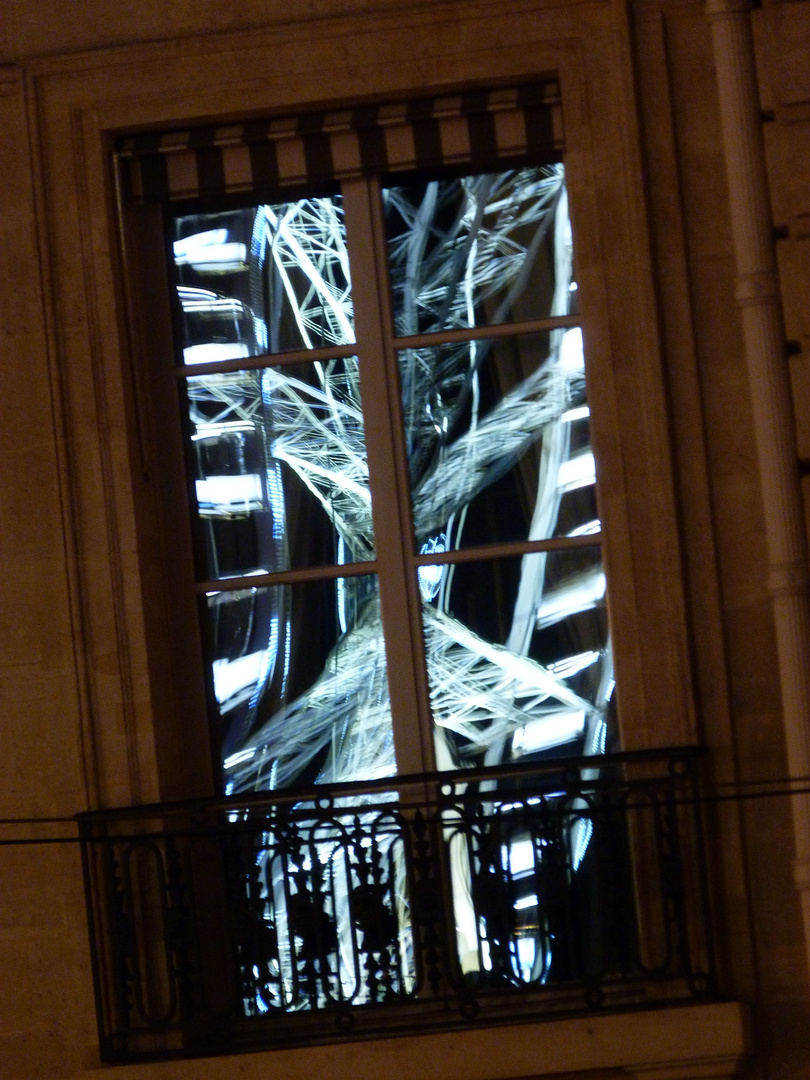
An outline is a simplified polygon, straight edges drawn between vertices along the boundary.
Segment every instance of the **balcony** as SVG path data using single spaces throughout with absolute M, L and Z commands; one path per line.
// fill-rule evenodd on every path
M 558 760 L 543 765 L 404 777 L 364 784 L 88 813 L 79 816 L 102 1056 L 108 1062 L 225 1053 L 517 1023 L 716 999 L 698 784 L 698 753 L 687 749 L 602 757 Z

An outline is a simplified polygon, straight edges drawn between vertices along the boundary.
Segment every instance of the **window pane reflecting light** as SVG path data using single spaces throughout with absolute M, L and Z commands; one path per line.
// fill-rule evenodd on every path
M 604 752 L 613 681 L 581 332 L 578 325 L 572 237 L 562 165 L 424 182 L 382 189 L 385 243 L 378 256 L 390 275 L 396 374 L 404 423 L 402 434 L 414 522 L 413 554 L 421 601 L 437 765 L 445 770 L 566 754 Z M 178 368 L 196 515 L 198 578 L 209 591 L 202 604 L 215 735 L 227 792 L 385 777 L 396 771 L 377 573 L 335 570 L 376 559 L 370 486 L 351 293 L 350 248 L 339 195 L 224 212 L 177 217 L 173 242 L 177 279 Z M 250 589 L 244 577 L 309 572 L 316 580 L 265 580 Z M 384 410 L 391 424 L 390 403 L 365 403 Z

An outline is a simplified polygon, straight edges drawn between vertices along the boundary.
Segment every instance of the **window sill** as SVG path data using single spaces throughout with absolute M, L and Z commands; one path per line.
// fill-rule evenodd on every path
M 240 1056 L 239 1076 L 245 1078 L 282 1076 L 287 1080 L 310 1080 L 314 1075 L 326 1080 L 413 1080 L 491 1080 L 599 1070 L 621 1070 L 645 1080 L 677 1080 L 695 1077 L 733 1077 L 749 1045 L 747 1010 L 740 1003 L 730 1002 L 698 1004 L 486 1028 L 254 1053 Z M 149 1073 L 157 1080 L 229 1080 L 234 1074 L 233 1056 L 153 1063 Z M 130 1075 L 130 1067 L 122 1067 L 121 1076 Z M 104 1070 L 112 1078 L 120 1069 Z

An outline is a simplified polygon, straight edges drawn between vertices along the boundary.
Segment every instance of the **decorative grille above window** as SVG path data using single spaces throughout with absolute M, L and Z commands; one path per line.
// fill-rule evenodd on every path
M 503 163 L 557 160 L 564 145 L 559 83 L 551 78 L 516 88 L 473 91 L 455 95 L 412 100 L 392 105 L 365 105 L 347 110 L 305 113 L 298 117 L 250 121 L 242 124 L 136 136 L 124 139 L 117 154 L 125 195 L 139 202 L 160 202 L 202 197 L 209 199 L 225 195 L 350 179 L 355 177 L 462 166 L 478 171 Z

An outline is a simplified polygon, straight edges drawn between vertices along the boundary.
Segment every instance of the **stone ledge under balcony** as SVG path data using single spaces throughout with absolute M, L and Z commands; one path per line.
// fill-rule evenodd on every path
M 716 1002 L 474 1029 L 260 1052 L 235 1056 L 168 1061 L 104 1069 L 106 1080 L 124 1080 L 137 1074 L 143 1080 L 244 1080 L 429 1080 L 503 1080 L 591 1073 L 629 1076 L 645 1080 L 713 1080 L 734 1076 L 751 1043 L 746 1007 L 736 1002 Z

